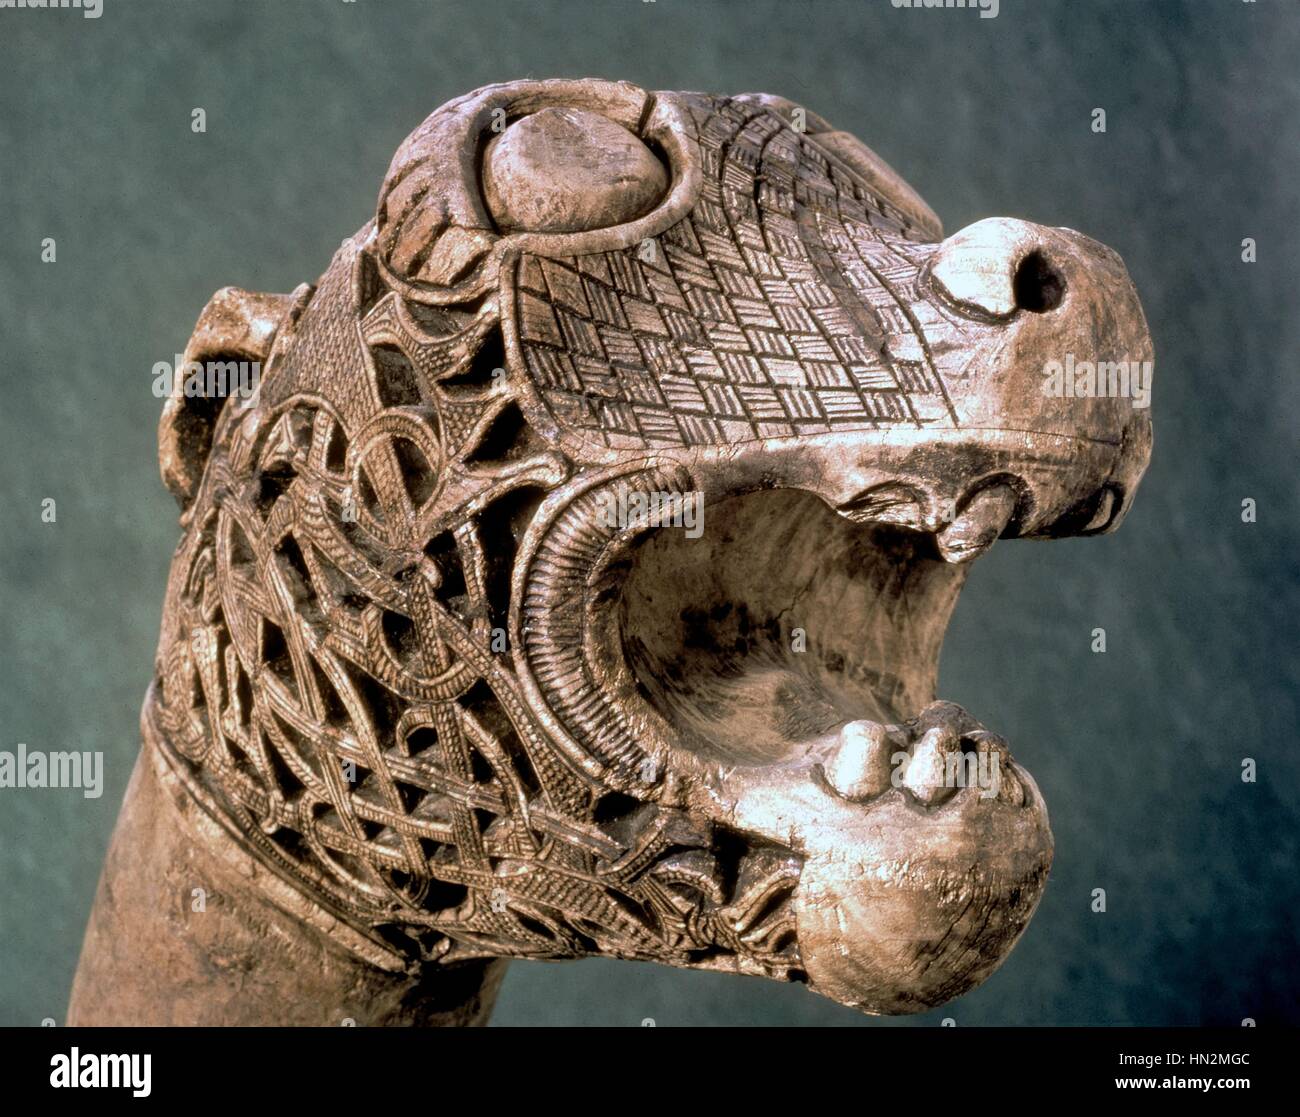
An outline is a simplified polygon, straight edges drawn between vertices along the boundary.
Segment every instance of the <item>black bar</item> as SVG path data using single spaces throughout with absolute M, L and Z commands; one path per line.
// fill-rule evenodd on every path
M 375 1117 L 384 1117 L 389 1105 L 411 1101 L 436 1109 L 486 1106 L 496 1111 L 510 1098 L 556 1104 L 566 1095 L 574 1107 L 607 1109 L 688 1089 L 694 1105 L 703 1088 L 728 1098 L 775 1085 L 812 1087 L 824 1101 L 846 1089 L 863 1105 L 875 1107 L 874 1090 L 913 1090 L 933 1104 L 955 1089 L 959 1097 L 989 1089 L 1031 1105 L 1034 1098 L 1079 1101 L 1125 1094 L 1173 1096 L 1280 1093 L 1297 1050 L 1297 1031 L 1252 1028 L 1184 1029 L 875 1028 L 832 1039 L 827 1030 L 746 1031 L 742 1037 L 646 1028 L 634 1037 L 555 1029 L 418 1032 L 407 1030 L 340 1027 L 325 1029 L 30 1028 L 0 1033 L 6 1085 L 26 1098 L 91 1103 L 111 1095 L 136 1101 L 133 1085 L 92 1087 L 93 1075 L 126 1074 L 126 1062 L 103 1064 L 98 1055 L 149 1055 L 147 1097 L 167 1102 L 200 1100 L 209 1105 L 318 1101 L 336 1109 L 350 1098 L 365 1102 Z M 74 1049 L 82 1086 L 64 1086 Z

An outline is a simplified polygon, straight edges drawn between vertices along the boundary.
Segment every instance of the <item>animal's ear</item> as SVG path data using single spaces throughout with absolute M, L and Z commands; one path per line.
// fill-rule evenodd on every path
M 158 430 L 160 472 L 165 485 L 185 510 L 197 491 L 211 447 L 213 432 L 227 394 L 206 394 L 207 377 L 200 375 L 201 390 L 190 378 L 197 368 L 207 369 L 214 362 L 265 362 L 280 326 L 296 302 L 298 294 L 264 294 L 226 286 L 215 293 L 201 312 L 179 367 L 174 370 L 170 394 L 163 407 Z
M 881 198 L 889 203 L 906 218 L 912 228 L 906 234 L 913 239 L 938 242 L 944 238 L 941 220 L 919 194 L 883 159 L 853 134 L 836 129 L 828 120 L 785 98 L 767 94 L 745 94 L 734 99 L 762 104 L 770 108 L 798 130 L 805 133 L 824 151 L 856 173 Z

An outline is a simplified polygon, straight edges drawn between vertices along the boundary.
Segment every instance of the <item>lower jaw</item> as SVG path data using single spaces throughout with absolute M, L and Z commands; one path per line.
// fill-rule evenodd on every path
M 709 793 L 740 829 L 777 840 L 800 854 L 804 865 L 792 900 L 801 964 L 812 989 L 841 1003 L 879 1014 L 914 1013 L 941 1005 L 984 981 L 1005 959 L 1031 919 L 1046 883 L 1054 849 L 1045 806 L 1031 775 L 1007 757 L 998 765 L 979 762 L 1000 741 L 976 727 L 958 740 L 970 765 L 956 767 L 956 781 L 930 786 L 909 779 L 908 767 L 921 763 L 944 728 L 924 728 L 929 721 L 974 723 L 958 706 L 937 702 L 910 723 L 887 728 L 900 760 L 884 790 L 855 788 L 850 798 L 836 787 L 835 748 L 845 748 L 843 736 L 860 732 L 861 723 L 850 723 L 842 735 L 814 743 L 803 762 L 777 768 L 719 767 Z

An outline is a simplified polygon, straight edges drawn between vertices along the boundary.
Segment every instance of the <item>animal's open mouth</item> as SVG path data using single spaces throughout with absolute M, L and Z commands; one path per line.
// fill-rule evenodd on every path
M 784 488 L 708 503 L 703 533 L 693 540 L 685 530 L 665 526 L 641 539 L 618 603 L 622 650 L 648 702 L 703 755 L 731 764 L 766 764 L 796 760 L 846 723 L 862 719 L 894 723 L 916 713 L 933 688 L 939 645 L 965 571 L 938 560 L 926 536 L 848 521 L 811 494 Z
M 932 535 L 838 516 L 813 494 L 781 488 L 709 503 L 703 531 L 664 526 L 642 537 L 626 560 L 627 573 L 615 606 L 619 647 L 641 696 L 670 727 L 677 743 L 704 760 L 726 766 L 819 768 L 829 787 L 845 799 L 861 801 L 894 787 L 919 804 L 938 804 L 966 786 L 1023 800 L 1023 789 L 1002 742 L 956 705 L 932 702 L 943 634 L 968 568 L 944 560 Z
M 802 960 L 814 988 L 872 1011 L 911 1012 L 960 993 L 997 967 L 1033 911 L 1050 865 L 1051 841 L 1043 802 L 1030 776 L 1012 761 L 1005 742 L 955 704 L 933 701 L 940 645 L 968 566 L 944 557 L 945 542 L 931 534 L 839 515 L 811 492 L 779 488 L 707 503 L 702 532 L 669 525 L 638 534 L 604 570 L 584 643 L 589 662 L 605 663 L 597 682 L 647 741 L 656 739 L 700 777 L 715 816 L 742 831 L 789 848 L 805 861 L 794 903 Z

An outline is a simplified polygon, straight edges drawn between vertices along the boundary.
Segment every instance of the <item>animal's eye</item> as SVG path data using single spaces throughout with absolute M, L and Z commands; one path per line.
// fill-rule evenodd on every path
M 668 173 L 661 159 L 635 134 L 599 113 L 571 108 L 547 108 L 514 121 L 488 143 L 483 155 L 482 178 L 484 199 L 500 232 L 566 233 L 595 230 L 630 222 L 650 212 L 668 191 Z

